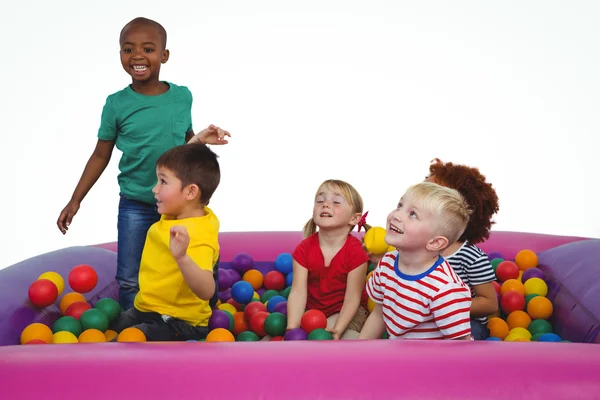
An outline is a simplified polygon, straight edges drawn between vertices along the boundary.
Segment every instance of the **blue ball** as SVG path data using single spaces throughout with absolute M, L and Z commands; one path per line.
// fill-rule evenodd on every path
M 284 297 L 279 295 L 275 295 L 268 300 L 267 305 L 267 310 L 269 313 L 273 313 L 275 308 L 279 303 L 288 301 Z
M 231 291 L 231 296 L 237 303 L 242 304 L 246 304 L 251 301 L 254 294 L 254 290 L 252 286 L 249 282 L 243 281 L 238 281 L 232 286 Z
M 503 341 L 499 338 L 495 337 L 489 337 L 485 340 L 492 341 Z
M 288 287 L 292 286 L 293 276 L 293 272 L 291 272 L 287 274 L 285 279 L 286 285 L 286 287 Z
M 292 272 L 293 268 L 293 259 L 291 254 L 289 253 L 283 253 L 279 255 L 278 255 L 275 262 L 275 269 L 285 275 L 286 275 Z
M 561 342 L 562 340 L 559 336 L 553 333 L 545 333 L 541 335 L 540 335 L 538 339 L 538 342 Z

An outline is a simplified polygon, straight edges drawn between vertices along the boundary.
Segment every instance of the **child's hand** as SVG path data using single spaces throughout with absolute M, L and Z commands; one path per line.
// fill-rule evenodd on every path
M 180 259 L 186 255 L 187 250 L 190 240 L 188 232 L 186 228 L 182 226 L 173 226 L 170 230 L 170 249 L 173 256 L 176 260 Z
M 57 221 L 57 225 L 60 231 L 65 235 L 73 218 L 79 209 L 81 205 L 77 202 L 70 201 L 61 212 Z
M 330 332 L 332 334 L 333 338 L 333 340 L 340 340 L 340 336 L 341 336 L 339 332 L 335 328 L 326 328 L 326 331 Z
M 216 126 L 211 124 L 210 126 L 203 130 L 197 133 L 188 143 L 195 143 L 200 142 L 204 144 L 221 145 L 227 144 L 228 140 L 224 138 L 226 136 L 231 137 L 230 133 Z

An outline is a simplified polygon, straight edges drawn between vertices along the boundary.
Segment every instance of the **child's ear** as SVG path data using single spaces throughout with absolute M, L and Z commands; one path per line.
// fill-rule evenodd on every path
M 196 198 L 200 198 L 201 192 L 200 188 L 195 184 L 190 184 L 183 189 L 186 200 L 190 201 L 195 199 Z
M 360 220 L 362 216 L 360 213 L 358 213 L 354 215 L 350 221 L 350 225 L 357 225 Z
M 437 236 L 433 238 L 427 243 L 426 249 L 430 251 L 439 252 L 443 251 L 449 245 L 449 241 L 446 237 L 442 236 Z
M 168 61 L 170 55 L 170 51 L 167 49 L 165 49 L 162 54 L 161 59 L 161 63 L 164 64 Z

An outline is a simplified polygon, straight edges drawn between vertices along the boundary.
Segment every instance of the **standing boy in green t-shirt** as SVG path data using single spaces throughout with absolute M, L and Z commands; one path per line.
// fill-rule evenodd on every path
M 159 23 L 145 18 L 136 18 L 123 27 L 120 36 L 120 57 L 123 68 L 132 77 L 132 84 L 108 97 L 103 109 L 96 147 L 88 162 L 68 204 L 61 212 L 57 222 L 59 230 L 65 234 L 83 199 L 101 175 L 108 164 L 115 144 L 122 153 L 119 168 L 120 198 L 118 216 L 118 246 L 116 279 L 119 284 L 119 301 L 123 309 L 130 309 L 139 290 L 138 277 L 142 251 L 149 227 L 160 219 L 152 189 L 156 182 L 155 165 L 160 155 L 172 148 L 190 141 L 199 141 L 206 144 L 227 144 L 226 136 L 230 136 L 228 132 L 212 125 L 195 135 L 192 129 L 191 109 L 192 95 L 188 88 L 159 80 L 160 66 L 168 61 L 170 51 L 166 49 L 167 33 Z

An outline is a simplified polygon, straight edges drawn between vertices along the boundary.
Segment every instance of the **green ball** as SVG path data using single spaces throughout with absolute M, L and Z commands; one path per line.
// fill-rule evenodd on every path
M 531 341 L 538 341 L 540 336 L 544 334 L 545 333 L 535 333 L 537 334 L 533 334 L 530 340 Z
M 534 293 L 527 295 L 525 298 L 525 311 L 527 308 L 527 306 L 530 300 L 535 297 L 539 295 L 537 294 L 532 294 Z
M 266 290 L 261 297 L 261 301 L 264 303 L 271 299 L 273 297 L 280 294 L 279 293 L 277 290 Z
M 367 275 L 375 269 L 376 265 L 372 263 L 369 263 L 368 269 L 367 271 Z
M 259 338 L 257 334 L 251 331 L 244 331 L 237 335 L 236 341 L 259 341 Z
M 205 338 L 203 339 L 198 340 L 198 342 L 206 342 L 206 339 Z
M 229 311 L 225 310 L 219 310 L 222 311 L 229 317 L 229 320 L 230 322 L 228 330 L 231 332 L 233 332 L 234 326 L 234 320 L 233 316 Z
M 311 332 L 310 333 L 307 338 L 309 340 L 333 340 L 333 335 L 329 332 L 322 328 L 319 328 L 315 329 Z
M 567 343 L 571 343 L 571 341 L 567 340 L 562 340 L 561 342 Z
M 117 319 L 122 311 L 121 307 L 117 301 L 111 298 L 103 298 L 98 301 L 93 307 L 104 311 L 107 315 L 110 323 L 111 322 Z
M 553 333 L 552 325 L 546 320 L 541 319 L 537 319 L 532 321 L 528 327 L 528 329 L 532 335 L 539 334 L 549 333 Z
M 60 331 L 67 331 L 73 333 L 77 337 L 82 333 L 83 329 L 80 321 L 73 317 L 69 316 L 65 316 L 60 318 L 53 324 L 52 329 L 52 333 L 56 333 Z
M 381 339 L 389 339 L 389 335 L 387 331 L 387 330 L 385 331 L 384 332 L 381 337 Z
M 289 298 L 289 295 L 291 290 L 291 286 L 286 288 L 282 290 L 281 290 L 279 294 L 283 297 L 287 299 Z
M 495 274 L 497 267 L 500 263 L 504 261 L 503 259 L 499 258 L 494 258 L 490 263 L 494 271 Z
M 265 332 L 269 335 L 273 337 L 278 336 L 284 336 L 287 325 L 287 317 L 283 314 L 278 312 L 274 312 L 269 315 L 265 320 L 264 325 Z
M 104 311 L 100 309 L 93 308 L 87 310 L 81 315 L 80 320 L 82 327 L 84 331 L 88 329 L 96 329 L 105 332 L 108 328 L 109 324 L 109 320 L 107 315 Z

